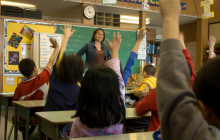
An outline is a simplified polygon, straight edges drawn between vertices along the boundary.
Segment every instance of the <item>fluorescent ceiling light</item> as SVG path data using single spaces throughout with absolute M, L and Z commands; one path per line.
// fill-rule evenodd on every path
M 35 5 L 26 4 L 13 2 L 5 1 L 1 1 L 1 5 L 6 5 L 20 7 L 24 7 L 31 8 L 35 8 Z
M 139 24 L 139 18 L 138 17 L 126 16 L 121 15 L 120 18 L 120 22 L 125 23 L 138 24 Z M 146 18 L 146 24 L 150 24 L 150 22 L 148 18 Z
M 128 20 L 120 19 L 120 22 L 125 23 L 135 24 L 139 24 L 139 21 L 133 20 Z M 146 21 L 146 24 L 150 24 L 150 21 Z

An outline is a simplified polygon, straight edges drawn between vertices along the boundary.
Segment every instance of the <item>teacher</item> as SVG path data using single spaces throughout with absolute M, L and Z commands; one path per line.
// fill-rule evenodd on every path
M 91 41 L 86 44 L 85 45 L 85 46 L 80 49 L 77 53 L 80 57 L 86 53 L 86 61 L 85 63 L 87 68 L 90 68 L 92 66 L 98 66 L 103 64 L 106 58 L 111 57 L 111 55 L 106 44 L 103 43 L 103 42 L 105 38 L 105 33 L 103 29 L 99 28 L 93 32 L 93 33 Z

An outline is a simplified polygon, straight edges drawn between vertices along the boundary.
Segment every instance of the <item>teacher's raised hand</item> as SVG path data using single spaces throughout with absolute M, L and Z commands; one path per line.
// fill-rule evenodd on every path
M 63 32 L 64 33 L 64 37 L 68 37 L 68 38 L 73 35 L 73 34 L 76 30 L 71 31 L 72 27 L 72 24 L 68 23 L 65 23 L 64 25 L 64 29 L 60 27 L 60 28 Z

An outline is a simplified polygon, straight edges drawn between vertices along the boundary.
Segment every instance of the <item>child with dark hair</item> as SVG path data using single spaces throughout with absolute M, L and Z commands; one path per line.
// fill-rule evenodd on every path
M 91 67 L 86 73 L 83 79 L 82 84 L 79 95 L 78 106 L 76 114 L 72 117 L 75 117 L 70 134 L 70 138 L 85 137 L 92 136 L 109 135 L 122 134 L 123 130 L 123 124 L 125 120 L 125 109 L 123 96 L 122 91 L 124 87 L 124 82 L 121 75 L 120 70 L 120 62 L 118 58 L 118 52 L 121 42 L 121 37 L 118 32 L 116 39 L 115 38 L 115 34 L 113 35 L 113 39 L 111 44 L 107 39 L 108 46 L 112 54 L 112 59 L 106 62 L 105 65 L 95 67 Z M 93 82 L 91 85 L 91 80 Z
M 47 95 L 47 86 L 51 76 L 51 72 L 53 67 L 53 64 L 57 55 L 59 50 L 59 46 L 58 45 L 54 45 L 51 47 L 55 48 L 46 66 L 42 72 L 38 75 L 38 70 L 36 67 L 35 62 L 31 59 L 27 58 L 20 61 L 19 65 L 19 69 L 23 76 L 27 77 L 28 79 L 19 83 L 17 87 L 16 88 L 14 96 L 13 101 L 17 101 L 36 100 L 42 100 L 46 99 Z M 24 140 L 25 138 L 25 127 L 19 127 L 19 129 L 22 133 L 22 136 Z M 30 137 L 36 126 L 31 126 L 29 137 Z M 33 117 L 35 112 L 32 109 L 30 113 Z M 52 38 L 50 38 L 50 41 L 53 43 L 55 40 Z M 23 124 L 24 121 L 21 117 L 21 123 L 19 124 Z
M 147 66 L 146 64 L 143 70 L 143 75 L 144 79 L 142 81 L 140 85 L 138 84 L 141 87 L 139 88 L 140 89 L 136 88 L 130 91 L 131 92 L 137 97 L 139 97 L 139 100 L 141 100 L 146 96 L 148 92 L 155 88 L 156 88 L 156 84 L 157 78 L 155 78 L 155 73 L 156 71 L 154 66 L 149 64 Z M 137 84 L 137 83 L 133 82 L 133 84 Z
M 77 101 L 78 95 L 80 88 L 80 83 L 82 79 L 84 70 L 83 63 L 83 62 L 79 56 L 73 55 L 64 56 L 69 37 L 75 32 L 75 30 L 71 31 L 71 27 L 70 24 L 66 24 L 68 25 L 64 25 L 64 29 L 61 28 L 64 34 L 64 38 L 61 46 L 59 56 L 58 54 L 57 60 L 54 66 L 53 71 L 51 75 L 50 84 L 47 100 L 46 104 L 44 108 L 44 111 L 53 111 L 72 110 L 76 110 L 77 108 Z M 58 45 L 56 41 L 53 45 Z
M 36 67 L 35 63 L 32 59 L 28 58 L 26 58 L 20 61 L 19 65 L 19 69 L 23 76 L 27 77 L 28 79 L 20 83 L 19 84 L 16 89 L 15 92 L 13 100 L 13 101 L 36 100 L 44 100 L 47 95 L 47 85 L 49 81 L 51 74 L 53 63 L 55 59 L 59 49 L 59 46 L 52 46 L 55 48 L 53 53 L 51 56 L 45 69 L 38 75 L 38 70 Z M 52 41 L 55 39 L 50 38 L 50 41 Z
M 220 63 L 220 58 L 216 58 L 205 63 L 202 67 L 198 72 L 196 76 L 194 82 L 193 87 L 194 93 L 191 89 L 189 83 L 190 80 L 188 67 L 184 57 L 182 53 L 179 38 L 179 28 L 180 2 L 179 0 L 159 0 L 160 4 L 160 9 L 163 21 L 163 34 L 161 48 L 161 57 L 160 68 L 158 73 L 157 92 L 157 100 L 159 117 L 160 117 L 162 137 L 163 140 L 210 140 L 220 140 L 220 112 L 218 108 L 220 95 L 219 92 L 220 89 L 219 86 L 220 77 L 219 72 L 220 68 L 218 64 Z

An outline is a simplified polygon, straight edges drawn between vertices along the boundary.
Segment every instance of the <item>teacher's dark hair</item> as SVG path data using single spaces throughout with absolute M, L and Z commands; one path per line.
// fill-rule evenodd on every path
M 79 94 L 77 111 L 75 115 L 71 118 L 78 117 L 80 117 L 80 121 L 84 124 L 90 128 L 100 128 L 109 127 L 110 125 L 114 125 L 119 123 L 123 124 L 125 120 L 125 107 L 124 102 L 121 96 L 121 93 L 119 87 L 119 82 L 117 74 L 110 68 L 106 66 L 102 65 L 103 66 L 98 66 L 92 67 L 87 71 L 83 79 L 80 90 Z
M 93 33 L 92 37 L 90 42 L 94 42 L 95 41 L 95 37 L 94 36 L 97 32 L 98 31 L 100 30 L 103 31 L 104 35 L 104 37 L 102 41 L 101 41 L 102 43 L 105 39 L 105 33 L 103 29 L 101 28 L 97 28 Z

